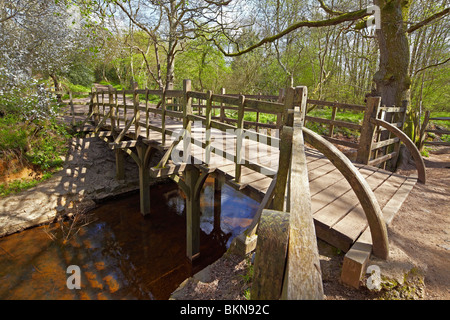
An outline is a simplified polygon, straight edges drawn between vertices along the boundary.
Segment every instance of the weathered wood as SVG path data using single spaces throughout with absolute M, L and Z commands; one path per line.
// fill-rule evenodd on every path
M 380 149 L 381 148 L 398 143 L 401 140 L 398 138 L 390 138 L 390 139 L 373 143 L 372 146 L 372 150 Z
M 72 116 L 72 126 L 75 126 L 75 114 L 74 105 L 73 101 L 72 92 L 69 91 L 69 97 L 70 101 L 69 99 L 70 108 Z
M 361 105 L 349 104 L 333 102 L 325 101 L 318 100 L 308 99 L 307 103 L 310 104 L 319 105 L 323 106 L 336 107 L 342 109 L 348 109 L 352 110 L 361 111 L 363 112 L 366 111 L 366 106 Z
M 375 159 L 369 161 L 368 164 L 372 166 L 376 166 L 380 165 L 380 164 L 385 162 L 396 157 L 397 155 L 396 151 L 391 153 L 387 154 L 383 156 L 378 157 Z
M 161 178 L 168 177 L 175 174 L 180 174 L 185 172 L 187 165 L 188 164 L 182 164 L 176 165 L 168 164 L 161 168 L 156 167 L 150 168 L 150 174 L 152 177 Z
M 325 119 L 316 117 L 308 116 L 306 116 L 306 120 L 312 122 L 327 124 L 334 126 L 341 127 L 343 127 L 359 131 L 362 127 L 361 125 L 349 122 L 338 120 Z
M 259 226 L 257 231 L 258 237 L 254 267 L 254 278 L 251 289 L 251 300 L 277 300 L 281 297 L 284 274 L 286 263 L 287 249 L 289 241 L 289 224 L 290 222 L 289 213 L 271 210 L 264 210 L 262 213 Z
M 279 156 L 279 162 L 278 160 L 279 167 L 277 175 L 277 184 L 275 187 L 275 191 L 273 203 L 273 210 L 284 211 L 285 207 L 285 199 L 288 176 L 291 161 L 292 149 L 292 131 L 293 119 L 292 114 L 289 114 L 289 110 L 293 109 L 295 105 L 300 105 L 301 93 L 300 88 L 288 88 L 286 93 L 285 104 L 285 109 L 283 115 L 283 126 L 280 139 L 281 141 Z
M 372 238 L 374 241 L 374 255 L 386 260 L 389 254 L 387 233 L 386 226 L 382 218 L 382 213 L 376 198 L 370 187 L 358 171 L 346 156 L 330 143 L 320 136 L 309 129 L 303 128 L 303 131 L 305 135 L 305 141 L 311 144 L 325 155 L 341 172 L 350 184 L 364 209 L 371 230 Z
M 205 151 L 205 161 L 206 165 L 209 165 L 211 157 L 211 133 L 212 125 L 211 127 L 212 109 L 212 91 L 208 91 L 207 94 L 207 105 L 205 119 L 206 142 Z
M 413 142 L 409 138 L 406 134 L 396 127 L 393 126 L 387 122 L 383 120 L 377 119 L 371 119 L 371 123 L 381 126 L 387 129 L 394 134 L 403 142 L 410 152 L 414 160 L 418 174 L 418 180 L 422 183 L 426 183 L 426 171 L 424 162 L 422 157 L 419 151 Z
M 368 164 L 370 159 L 374 137 L 375 131 L 375 127 L 370 121 L 371 118 L 374 118 L 378 115 L 381 104 L 381 97 L 368 97 L 367 102 L 367 109 L 364 118 L 361 131 L 358 153 L 357 152 L 356 162 L 363 164 Z
M 243 134 L 244 111 L 245 96 L 240 95 L 239 100 L 240 106 L 239 104 L 238 118 L 236 134 L 236 160 L 235 181 L 240 184 L 241 176 L 242 156 Z
M 365 272 L 372 250 L 372 241 L 369 228 L 367 229 L 355 243 L 352 247 L 346 254 L 344 258 L 341 275 L 341 281 L 345 284 L 357 289 L 359 289 L 360 285 L 360 280 L 363 276 Z
M 288 255 L 283 292 L 283 298 L 291 300 L 320 300 L 324 297 L 317 240 L 311 209 L 311 202 L 307 164 L 304 148 L 304 142 L 302 129 L 306 112 L 307 88 L 302 88 L 301 106 L 294 115 L 290 184 L 290 214 L 289 237 Z
M 186 169 L 185 176 L 185 182 L 191 193 L 186 197 L 186 236 L 187 234 L 186 242 L 187 246 L 186 250 L 187 256 L 191 261 L 197 256 L 200 251 L 200 200 L 194 196 L 194 192 L 196 184 L 200 176 L 200 171 L 192 165 L 188 165 Z

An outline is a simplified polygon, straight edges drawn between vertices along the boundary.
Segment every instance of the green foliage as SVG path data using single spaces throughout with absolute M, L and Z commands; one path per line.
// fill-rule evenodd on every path
M 67 152 L 67 148 L 66 144 L 67 140 L 70 136 L 65 126 L 59 125 L 54 122 L 45 124 L 46 130 L 39 131 L 31 143 L 31 150 L 26 155 L 29 162 L 37 166 L 43 171 L 47 171 L 53 168 L 60 167 L 63 163 L 61 156 Z
M 0 197 L 3 197 L 20 192 L 27 189 L 34 187 L 41 182 L 42 182 L 49 179 L 52 175 L 51 173 L 44 173 L 40 179 L 35 179 L 31 180 L 21 179 L 13 181 L 7 184 L 6 183 L 2 184 L 0 184 Z
M 21 154 L 27 149 L 28 141 L 27 139 L 29 132 L 27 129 L 25 124 L 18 124 L 17 118 L 12 116 L 8 116 L 0 119 L 0 152 L 7 153 L 8 151 L 12 151 Z
M 76 61 L 70 65 L 67 75 L 67 77 L 71 84 L 80 85 L 84 87 L 88 87 L 92 85 L 95 81 L 95 76 L 94 71 L 89 65 L 82 61 Z

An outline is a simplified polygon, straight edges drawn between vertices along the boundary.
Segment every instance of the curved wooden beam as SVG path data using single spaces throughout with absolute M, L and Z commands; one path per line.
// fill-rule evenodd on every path
M 418 174 L 418 181 L 424 184 L 426 183 L 426 171 L 424 162 L 422 157 L 419 151 L 416 146 L 405 133 L 398 128 L 383 120 L 373 118 L 369 121 L 376 125 L 381 126 L 389 131 L 394 134 L 403 142 L 410 152 L 414 160 Z
M 216 170 L 214 169 L 210 171 L 203 171 L 201 176 L 200 177 L 197 181 L 194 188 L 193 193 L 194 199 L 197 200 L 200 198 L 200 194 L 204 184 L 208 176 Z
M 325 155 L 343 175 L 352 187 L 364 210 L 369 225 L 372 238 L 374 255 L 382 259 L 387 259 L 389 254 L 389 248 L 387 230 L 378 201 L 370 187 L 364 178 L 347 157 L 332 144 L 316 133 L 304 127 L 303 129 L 305 141 L 312 145 Z

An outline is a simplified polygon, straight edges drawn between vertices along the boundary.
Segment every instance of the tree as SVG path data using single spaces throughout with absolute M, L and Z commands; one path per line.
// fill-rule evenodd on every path
M 433 14 L 416 23 L 410 25 L 408 20 L 412 1 L 396 0 L 378 0 L 374 2 L 380 10 L 381 21 L 376 32 L 376 36 L 379 48 L 379 63 L 378 70 L 373 78 L 377 92 L 381 97 L 384 105 L 402 105 L 402 100 L 410 100 L 410 94 L 411 80 L 409 72 L 410 58 L 409 35 L 436 20 L 448 15 L 450 8 L 441 7 Z M 343 24 L 354 25 L 355 30 L 367 27 L 367 17 L 372 14 L 366 8 L 362 8 L 346 12 L 327 6 L 323 0 L 316 1 L 328 16 L 320 20 L 312 20 L 306 19 L 292 24 L 281 31 L 263 38 L 256 43 L 243 49 L 239 49 L 235 51 L 226 50 L 222 44 L 217 42 L 214 38 L 209 37 L 226 56 L 233 57 L 240 56 L 267 44 L 273 43 L 295 31 L 301 28 L 317 28 L 333 26 Z
M 227 6 L 232 1 L 196 0 L 191 1 L 181 0 L 142 0 L 144 1 L 130 0 L 123 1 L 115 0 L 85 0 L 79 2 L 85 5 L 95 3 L 101 7 L 106 8 L 111 12 L 116 12 L 117 9 L 124 13 L 132 24 L 147 35 L 148 41 L 153 47 L 156 70 L 150 68 L 150 63 L 147 63 L 147 70 L 157 83 L 161 89 L 168 89 L 172 88 L 175 80 L 175 63 L 177 55 L 185 50 L 188 42 L 195 37 L 195 30 L 204 26 L 206 21 L 214 20 L 220 13 L 222 9 Z M 140 53 L 144 57 L 148 50 L 143 49 L 138 46 L 130 46 L 136 51 Z M 163 69 L 161 64 L 163 59 L 165 63 L 165 75 L 163 75 Z M 106 17 L 106 9 L 103 9 L 103 17 Z M 162 51 L 164 54 L 164 59 L 160 57 Z

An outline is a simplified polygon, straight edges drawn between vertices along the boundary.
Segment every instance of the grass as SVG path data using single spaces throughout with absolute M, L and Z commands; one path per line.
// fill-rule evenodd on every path
M 9 183 L 6 183 L 0 184 L 0 197 L 5 197 L 9 195 L 18 193 L 24 190 L 26 190 L 36 186 L 37 185 L 42 182 L 49 179 L 49 178 L 53 175 L 49 172 L 43 174 L 43 176 L 39 179 L 28 180 L 26 179 L 21 179 L 15 180 Z
M 24 121 L 15 116 L 7 116 L 0 119 L 0 159 L 5 166 L 3 170 L 2 175 L 7 177 L 10 174 L 27 167 L 40 174 L 41 178 L 32 180 L 26 179 L 22 179 L 8 182 L 0 185 L 0 196 L 4 196 L 24 190 L 33 187 L 42 181 L 47 179 L 62 166 L 63 162 L 62 157 L 66 155 L 68 149 L 67 142 L 71 136 L 68 132 L 66 127 L 50 120 L 43 120 L 30 122 Z

